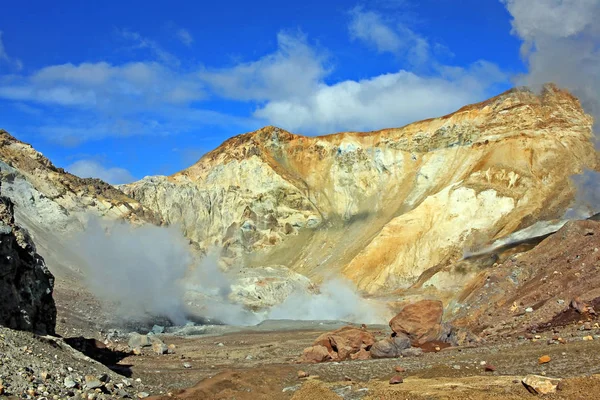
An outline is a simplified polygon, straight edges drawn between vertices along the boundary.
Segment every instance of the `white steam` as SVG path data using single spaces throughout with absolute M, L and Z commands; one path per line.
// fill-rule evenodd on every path
M 513 33 L 523 40 L 521 54 L 527 63 L 528 73 L 518 77 L 518 83 L 533 86 L 551 82 L 568 89 L 579 98 L 585 110 L 595 118 L 594 130 L 596 142 L 596 146 L 600 145 L 600 23 L 600 0 L 502 0 L 513 18 L 512 23 Z M 596 211 L 600 209 L 600 197 L 596 194 L 600 176 L 592 172 L 585 172 L 582 176 L 574 178 L 578 191 L 575 203 L 565 216 L 569 218 L 576 218 L 592 210 Z
M 319 320 L 340 320 L 349 322 L 373 324 L 386 322 L 386 317 L 384 313 L 385 307 L 376 304 L 372 304 L 367 300 L 361 297 L 350 282 L 339 279 L 334 279 L 325 282 L 321 287 L 319 294 L 312 294 L 304 292 L 297 292 L 292 294 L 281 304 L 273 307 L 268 315 L 269 319 Z
M 87 228 L 76 240 L 78 253 L 85 262 L 83 270 L 87 285 L 100 300 L 116 305 L 118 314 L 125 318 L 138 318 L 142 319 L 146 316 L 165 317 L 178 324 L 186 322 L 186 313 L 183 300 L 183 291 L 181 283 L 192 260 L 187 243 L 176 228 L 166 228 L 149 225 L 134 227 L 127 223 L 101 222 L 96 219 L 89 219 Z
M 582 102 L 583 107 L 598 120 L 600 116 L 600 23 L 600 0 L 503 0 L 512 17 L 513 33 L 523 40 L 521 53 L 527 63 L 528 73 L 519 78 L 519 83 L 533 86 L 553 82 L 572 91 Z
M 87 286 L 98 299 L 114 310 L 115 316 L 125 321 L 150 322 L 159 318 L 167 318 L 176 325 L 183 325 L 189 320 L 244 326 L 254 325 L 266 319 L 311 320 L 338 320 L 361 323 L 379 323 L 386 320 L 382 313 L 387 307 L 363 299 L 349 282 L 334 280 L 325 282 L 317 293 L 306 287 L 290 291 L 289 286 L 276 284 L 271 277 L 265 277 L 264 281 L 273 285 L 271 290 L 289 290 L 273 294 L 273 298 L 284 299 L 280 305 L 250 310 L 245 304 L 233 301 L 232 286 L 239 287 L 245 276 L 240 269 L 224 272 L 214 251 L 198 262 L 192 254 L 188 242 L 177 228 L 147 225 L 135 227 L 127 223 L 103 221 L 91 218 L 86 229 L 75 239 L 77 253 L 84 261 L 82 268 Z

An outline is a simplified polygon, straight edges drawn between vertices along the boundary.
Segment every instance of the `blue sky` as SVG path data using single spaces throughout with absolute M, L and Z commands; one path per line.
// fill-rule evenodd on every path
M 308 0 L 303 2 L 259 1 L 233 1 L 224 2 L 72 1 L 9 2 L 2 6 L 0 29 L 0 126 L 47 155 L 55 164 L 80 175 L 98 176 L 117 184 L 155 174 L 171 174 L 187 166 L 231 136 L 273 124 L 296 133 L 311 135 L 347 130 L 368 130 L 397 126 L 450 112 L 465 104 L 482 100 L 510 88 L 519 77 L 530 73 L 536 57 L 543 53 L 543 39 L 568 38 L 590 28 L 599 9 L 597 0 L 582 0 L 574 7 L 571 0 L 381 0 L 368 2 Z M 556 32 L 554 27 L 566 20 L 573 23 L 563 32 Z M 598 32 L 593 27 L 592 44 Z M 522 48 L 523 42 L 535 45 Z

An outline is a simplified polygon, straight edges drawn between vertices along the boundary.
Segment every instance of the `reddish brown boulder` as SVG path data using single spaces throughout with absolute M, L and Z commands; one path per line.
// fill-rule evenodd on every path
M 317 363 L 329 360 L 332 358 L 328 350 L 325 346 L 315 345 L 317 346 L 312 346 L 304 349 L 303 353 L 299 361 L 303 363 Z
M 427 300 L 423 300 L 406 306 L 391 320 L 389 324 L 392 330 L 398 334 L 406 334 L 410 339 L 413 346 L 420 346 L 427 342 L 439 340 L 443 329 L 441 324 L 443 312 L 443 305 L 441 301 Z
M 362 349 L 358 352 L 350 355 L 350 358 L 353 360 L 366 360 L 371 359 L 371 355 L 370 352 L 364 349 Z
M 313 344 L 315 346 L 323 346 L 328 350 L 332 358 L 340 361 L 348 358 L 362 349 L 369 350 L 375 342 L 373 334 L 363 329 L 346 326 L 335 331 L 322 334 L 317 338 Z

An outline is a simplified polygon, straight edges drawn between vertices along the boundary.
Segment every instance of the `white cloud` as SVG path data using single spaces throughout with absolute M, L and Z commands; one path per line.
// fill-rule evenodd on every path
M 428 61 L 430 57 L 430 46 L 428 40 L 415 32 L 406 25 L 398 21 L 393 22 L 384 18 L 381 14 L 371 11 L 366 11 L 359 7 L 355 7 L 350 13 L 351 19 L 349 26 L 350 37 L 354 40 L 359 40 L 373 47 L 380 53 L 389 52 L 404 57 L 411 63 L 417 65 L 421 65 Z
M 123 38 L 134 43 L 134 48 L 141 49 L 147 49 L 160 61 L 168 65 L 179 67 L 181 63 L 178 58 L 166 50 L 155 41 L 142 36 L 138 32 L 134 32 L 126 30 L 117 31 L 120 35 Z
M 71 173 L 82 178 L 98 178 L 106 182 L 114 185 L 132 182 L 136 180 L 128 170 L 121 168 L 107 168 L 96 161 L 92 160 L 79 160 L 67 167 L 66 170 Z
M 188 30 L 181 28 L 177 30 L 176 34 L 179 40 L 185 45 L 189 47 L 193 44 L 194 40 L 193 36 L 192 36 Z
M 0 97 L 12 100 L 33 102 L 71 107 L 89 108 L 122 115 L 142 110 L 147 110 L 170 104 L 185 104 L 202 98 L 204 94 L 198 79 L 190 74 L 181 74 L 155 62 L 138 62 L 115 66 L 102 61 L 98 63 L 66 64 L 45 67 L 28 76 L 13 77 L 4 84 L 0 83 Z
M 513 33 L 523 40 L 522 54 L 528 65 L 528 73 L 519 78 L 518 83 L 535 85 L 551 81 L 569 89 L 582 100 L 584 107 L 600 119 L 600 24 L 600 0 L 502 0 L 512 16 Z
M 444 114 L 455 110 L 468 103 L 484 99 L 490 86 L 506 80 L 505 75 L 494 65 L 483 61 L 466 68 L 442 66 L 434 66 L 435 72 L 429 75 L 420 75 L 414 72 L 402 70 L 361 80 L 346 80 L 334 83 L 325 82 L 331 70 L 327 65 L 328 57 L 308 45 L 305 37 L 281 34 L 277 37 L 279 45 L 276 51 L 253 62 L 246 62 L 234 67 L 202 74 L 202 78 L 225 96 L 239 100 L 253 100 L 259 102 L 254 116 L 265 122 L 290 130 L 307 134 L 322 134 L 342 130 L 368 130 L 402 125 L 420 119 Z
M 278 49 L 273 53 L 265 56 L 255 61 L 242 63 L 230 68 L 210 70 L 201 73 L 200 77 L 209 84 L 220 94 L 226 97 L 241 100 L 269 100 L 275 98 L 302 98 L 310 94 L 329 71 L 326 65 L 327 55 L 310 47 L 303 35 L 297 35 L 286 33 L 277 34 Z
M 4 32 L 0 31 L 0 64 L 4 63 L 8 65 L 17 70 L 21 70 L 22 68 L 22 63 L 19 59 L 11 57 L 8 55 L 4 46 L 2 38 Z
M 403 70 L 359 81 L 348 80 L 331 85 L 322 84 L 309 96 L 301 100 L 288 99 L 272 101 L 256 111 L 255 115 L 290 130 L 313 133 L 323 133 L 348 130 L 363 131 L 389 127 L 401 126 L 414 121 L 444 114 L 454 111 L 464 105 L 486 98 L 486 89 L 492 84 L 504 79 L 502 72 L 491 63 L 479 62 L 467 69 L 460 68 L 446 71 L 437 76 L 420 76 L 412 72 Z

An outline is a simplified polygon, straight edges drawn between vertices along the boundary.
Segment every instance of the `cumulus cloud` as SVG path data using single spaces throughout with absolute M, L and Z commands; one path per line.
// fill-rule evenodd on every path
M 84 178 L 98 178 L 113 185 L 133 182 L 135 179 L 129 171 L 123 168 L 111 167 L 113 168 L 108 168 L 102 165 L 98 162 L 94 160 L 79 160 L 68 166 L 66 170 L 75 175 Z
M 486 96 L 486 90 L 492 83 L 504 80 L 504 75 L 495 65 L 485 62 L 479 62 L 468 68 L 458 68 L 446 71 L 436 76 L 422 76 L 404 70 L 359 81 L 348 80 L 331 85 L 322 84 L 310 95 L 300 100 L 290 99 L 273 100 L 255 112 L 256 116 L 292 130 L 308 132 L 323 132 L 354 130 L 370 130 L 379 128 L 400 126 L 418 120 L 451 112 L 466 104 L 479 100 Z
M 278 49 L 273 53 L 266 55 L 255 61 L 241 63 L 231 68 L 215 69 L 205 71 L 200 74 L 201 79 L 211 85 L 216 92 L 225 97 L 240 100 L 270 100 L 274 98 L 301 98 L 310 94 L 329 71 L 327 64 L 327 54 L 316 50 L 309 45 L 304 35 L 281 32 L 277 36 Z
M 2 38 L 4 32 L 0 31 L 0 64 L 4 63 L 18 70 L 22 69 L 22 63 L 19 59 L 11 57 L 8 55 L 4 46 Z
M 528 72 L 517 79 L 519 84 L 539 85 L 551 81 L 569 89 L 580 98 L 585 108 L 595 116 L 597 121 L 600 117 L 600 26 L 597 22 L 600 18 L 600 0 L 502 0 L 512 16 L 512 32 L 524 41 L 520 52 L 527 63 Z
M 188 30 L 181 28 L 176 31 L 176 34 L 179 40 L 185 45 L 189 47 L 193 44 L 194 40 L 193 36 L 192 36 Z
M 371 11 L 366 11 L 360 7 L 356 7 L 351 12 L 351 20 L 349 24 L 349 31 L 352 39 L 361 41 L 373 47 L 380 53 L 388 52 L 404 57 L 411 63 L 417 65 L 423 64 L 429 60 L 430 56 L 430 46 L 428 40 L 415 32 L 406 25 L 398 21 L 394 22 L 385 19 L 381 14 Z
M 470 102 L 481 100 L 487 96 L 489 87 L 496 83 L 505 81 L 506 77 L 498 67 L 488 62 L 480 61 L 466 68 L 434 65 L 435 73 L 426 75 L 400 69 L 394 72 L 360 80 L 346 80 L 329 84 L 326 80 L 332 71 L 327 54 L 309 45 L 304 36 L 279 33 L 278 38 L 278 50 L 253 62 L 242 63 L 231 68 L 215 70 L 202 74 L 202 78 L 219 93 L 232 99 L 257 101 L 258 105 L 253 115 L 266 123 L 277 125 L 289 130 L 310 134 L 320 134 L 346 130 L 366 130 L 398 126 L 421 119 L 451 112 Z

